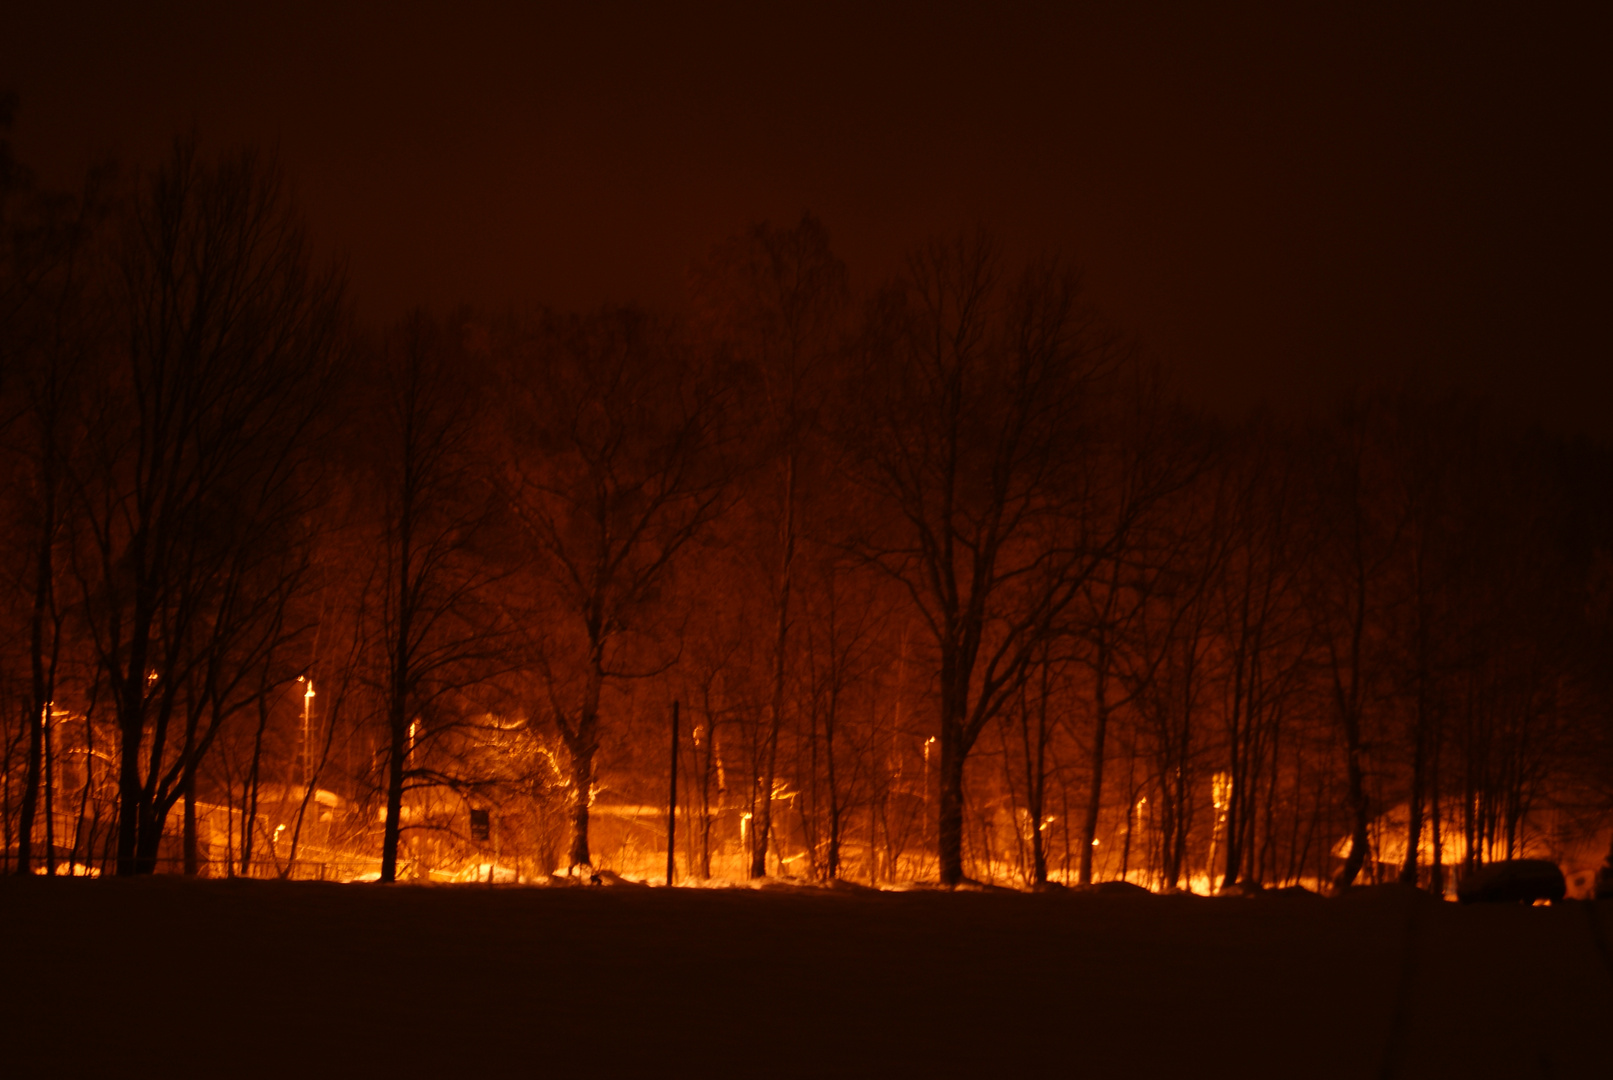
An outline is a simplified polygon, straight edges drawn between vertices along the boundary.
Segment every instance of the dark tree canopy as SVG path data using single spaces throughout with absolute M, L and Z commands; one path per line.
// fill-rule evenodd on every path
M 744 230 L 691 268 L 688 314 L 617 305 L 581 312 L 418 311 L 389 328 L 356 326 L 344 306 L 341 273 L 319 267 L 273 160 L 181 141 L 154 171 L 97 171 L 72 195 L 43 190 L 0 141 L 0 807 L 6 868 L 28 872 L 510 881 L 566 874 L 660 879 L 670 861 L 681 877 L 1088 886 L 1109 881 L 1202 892 L 1398 881 L 1446 893 L 1478 863 L 1523 856 L 1555 859 L 1585 896 L 1613 822 L 1613 452 L 1519 428 L 1486 403 L 1377 385 L 1307 417 L 1214 418 L 1179 397 L 1132 340 L 1091 305 L 1067 254 L 1008 257 L 982 232 L 926 241 L 888 282 L 854 283 L 818 217 Z

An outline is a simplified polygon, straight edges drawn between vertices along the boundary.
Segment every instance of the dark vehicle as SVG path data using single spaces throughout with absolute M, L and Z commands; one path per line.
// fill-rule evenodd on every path
M 1537 900 L 1547 900 L 1554 903 L 1562 901 L 1567 891 L 1566 879 L 1557 865 L 1549 860 L 1533 859 L 1519 859 L 1492 863 L 1480 866 L 1464 877 L 1459 884 L 1457 892 L 1458 900 L 1463 903 L 1531 903 Z

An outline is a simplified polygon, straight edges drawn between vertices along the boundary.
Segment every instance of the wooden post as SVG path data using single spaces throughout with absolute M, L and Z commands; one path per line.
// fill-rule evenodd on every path
M 670 775 L 667 822 L 667 832 L 668 844 L 666 870 L 666 885 L 673 886 L 675 874 L 675 834 L 677 790 L 678 742 L 679 701 L 674 700 L 672 712 L 670 760 Z

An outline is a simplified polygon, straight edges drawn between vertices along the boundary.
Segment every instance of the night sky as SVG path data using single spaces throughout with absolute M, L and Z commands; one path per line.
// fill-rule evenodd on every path
M 761 218 L 787 224 L 808 208 L 826 220 L 858 283 L 870 284 L 897 269 L 903 249 L 928 233 L 985 224 L 1011 253 L 1049 246 L 1071 254 L 1100 305 L 1178 374 L 1188 396 L 1218 408 L 1325 402 L 1353 383 L 1407 375 L 1430 389 L 1471 388 L 1559 431 L 1613 434 L 1609 336 L 1609 32 L 1592 7 L 1450 5 L 1242 5 L 1212 13 L 1203 5 L 832 5 L 702 7 L 694 14 L 611 5 L 587 16 L 526 4 L 385 5 L 40 3 L 9 9 L 0 28 L 0 83 L 21 95 L 15 149 L 58 184 L 96 156 L 151 161 L 174 134 L 195 125 L 206 142 L 276 145 L 322 248 L 347 257 L 353 296 L 365 318 L 390 319 L 413 302 L 584 306 L 615 299 L 681 305 L 685 267 L 711 244 Z

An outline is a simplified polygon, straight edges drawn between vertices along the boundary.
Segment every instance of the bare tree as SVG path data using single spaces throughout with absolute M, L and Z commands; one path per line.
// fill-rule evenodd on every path
M 939 686 L 938 721 L 940 745 L 938 850 L 942 883 L 962 882 L 964 764 L 982 730 L 1019 689 L 1044 637 L 1103 560 L 1112 556 L 1145 502 L 1143 477 L 1119 475 L 1105 449 L 1098 404 L 1124 354 L 1080 305 L 1075 278 L 1053 262 L 1033 262 L 1011 287 L 1003 288 L 991 244 L 979 237 L 925 246 L 908 261 L 908 283 L 885 298 L 868 345 L 871 378 L 866 395 L 872 414 L 855 418 L 869 432 L 861 447 L 864 480 L 883 497 L 894 519 L 892 527 L 860 538 L 860 549 L 904 586 L 932 636 Z
M 1051 637 L 1043 642 L 1041 654 L 1035 662 L 1034 677 L 1021 687 L 1017 713 L 1025 786 L 1026 818 L 1030 836 L 1031 857 L 1028 878 L 1033 887 L 1048 883 L 1048 862 L 1045 840 L 1048 804 L 1049 754 L 1058 726 L 1056 713 L 1055 680 L 1068 666 L 1067 658 L 1052 654 L 1053 642 Z M 1090 877 L 1090 862 L 1086 869 Z
M 1377 423 L 1381 414 L 1374 405 L 1355 407 L 1340 423 L 1318 466 L 1323 469 L 1323 519 L 1328 525 L 1313 570 L 1310 600 L 1323 651 L 1335 719 L 1344 741 L 1347 793 L 1351 823 L 1350 850 L 1332 884 L 1337 891 L 1350 887 L 1371 852 L 1366 723 L 1374 685 L 1382 680 L 1381 611 L 1385 578 L 1397 553 L 1404 519 L 1400 506 L 1386 505 Z
M 370 524 L 378 530 L 377 561 L 363 590 L 363 619 L 371 623 L 384 727 L 384 822 L 380 881 L 396 880 L 406 790 L 451 781 L 431 768 L 419 744 L 444 737 L 465 721 L 467 693 L 503 667 L 508 643 L 500 609 L 488 591 L 508 573 L 487 542 L 495 523 L 497 490 L 473 443 L 477 431 L 476 386 L 468 357 L 437 323 L 417 311 L 376 351 L 377 435 L 369 455 L 375 505 Z
M 47 874 L 56 871 L 51 776 L 50 715 L 67 640 L 63 585 L 71 506 L 68 488 L 69 460 L 82 440 L 80 394 L 106 344 L 104 226 L 108 211 L 108 168 L 92 171 L 76 196 L 29 190 L 18 208 L 5 205 L 20 201 L 0 192 L 0 229 L 5 233 L 0 281 L 0 366 L 12 378 L 0 417 L 3 446 L 16 470 L 8 492 L 14 528 L 4 540 L 20 544 L 6 563 L 23 568 L 15 585 L 28 596 L 28 659 L 31 691 L 25 722 L 27 741 L 25 773 L 17 830 L 18 871 L 31 873 L 34 826 L 43 784 Z M 0 159 L 0 190 L 22 184 L 15 167 Z
M 223 720 L 250 700 L 247 675 L 278 642 L 275 613 L 295 589 L 301 529 L 314 453 L 311 437 L 338 340 L 340 287 L 336 276 L 314 274 L 304 236 L 274 167 L 246 151 L 207 161 L 192 141 L 180 141 L 162 168 L 143 183 L 128 216 L 120 257 L 121 352 L 90 398 L 87 430 L 94 435 L 72 486 L 87 527 L 74 564 L 93 647 L 113 700 L 120 732 L 118 870 L 125 875 L 154 869 L 167 811 L 181 795 Z
M 1257 881 L 1256 834 L 1258 800 L 1269 762 L 1275 761 L 1284 701 L 1305 673 L 1309 652 L 1309 628 L 1303 617 L 1299 574 L 1305 563 L 1303 508 L 1297 497 L 1298 476 L 1273 437 L 1257 432 L 1241 440 L 1219 471 L 1220 528 L 1225 534 L 1225 550 L 1212 582 L 1217 632 L 1226 644 L 1221 660 L 1220 695 L 1228 789 L 1225 810 L 1222 889 L 1244 880 Z
M 530 716 L 551 716 L 572 759 L 571 865 L 591 866 L 588 832 L 602 729 L 601 697 L 608 683 L 662 671 L 671 660 L 654 647 L 658 628 L 651 615 L 679 557 L 722 510 L 728 490 L 727 466 L 718 452 L 726 387 L 714 380 L 669 327 L 634 309 L 609 309 L 593 315 L 551 320 L 511 363 L 508 402 L 512 457 L 508 481 L 515 514 L 557 614 L 540 656 L 547 701 L 528 710 Z
M 717 248 L 695 275 L 697 289 L 719 342 L 734 352 L 758 386 L 755 437 L 769 466 L 764 490 L 752 502 L 760 517 L 770 520 L 775 541 L 773 654 L 766 729 L 760 742 L 751 832 L 750 876 L 765 877 L 779 741 L 785 708 L 795 566 L 799 544 L 803 463 L 823 399 L 827 369 L 838 341 L 847 293 L 846 269 L 830 249 L 827 229 L 809 213 L 793 228 L 781 230 L 762 223 Z
M 854 782 L 843 760 L 848 752 L 845 734 L 856 700 L 854 695 L 870 678 L 879 632 L 888 615 L 885 604 L 872 592 L 858 592 L 856 579 L 833 559 L 824 559 L 819 566 L 814 587 L 807 597 L 810 619 L 803 635 L 806 672 L 806 760 L 798 768 L 798 782 L 804 787 L 802 806 L 804 828 L 815 865 L 827 879 L 837 878 L 841 872 L 842 852 Z M 822 860 L 819 864 L 817 826 L 822 819 Z

